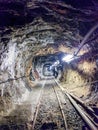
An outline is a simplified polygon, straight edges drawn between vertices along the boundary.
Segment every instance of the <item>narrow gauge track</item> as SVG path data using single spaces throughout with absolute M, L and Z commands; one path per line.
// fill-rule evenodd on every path
M 95 115 L 95 113 L 93 109 L 89 107 L 85 106 L 85 104 L 78 98 L 72 94 L 70 93 L 66 90 L 55 80 L 57 84 L 57 85 L 60 89 L 62 92 L 63 93 L 66 95 L 71 103 L 79 114 L 87 126 L 85 129 L 88 130 L 98 130 L 98 115 Z
M 97 128 L 90 120 L 86 114 L 87 117 L 83 118 L 85 113 L 82 110 L 82 115 L 80 118 L 81 113 L 77 112 L 76 105 L 72 105 L 77 103 L 75 103 L 74 99 L 72 104 L 72 98 L 70 102 L 70 95 L 69 95 L 63 91 L 61 86 L 59 85 L 57 81 L 54 82 L 56 83 L 48 85 L 50 84 L 48 84 L 44 86 L 40 94 L 38 104 L 37 104 L 33 120 L 32 121 L 32 126 L 30 130 L 97 130 Z
M 36 108 L 35 114 L 33 119 L 32 130 L 68 130 L 67 127 L 66 119 L 65 117 L 61 103 L 56 91 L 54 85 L 48 85 L 44 87 L 43 92 L 42 91 Z

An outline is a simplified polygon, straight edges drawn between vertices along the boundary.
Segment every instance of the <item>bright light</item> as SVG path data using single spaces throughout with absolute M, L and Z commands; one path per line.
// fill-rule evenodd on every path
M 55 61 L 53 65 L 58 65 L 59 64 L 59 60 L 56 61 L 56 63 Z
M 64 56 L 62 60 L 66 62 L 70 62 L 75 59 L 73 55 L 69 54 L 65 56 L 65 58 Z

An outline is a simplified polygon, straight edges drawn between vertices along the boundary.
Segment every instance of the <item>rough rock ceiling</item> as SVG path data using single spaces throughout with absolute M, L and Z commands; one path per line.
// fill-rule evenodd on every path
M 89 0 L 86 2 L 87 1 L 77 0 L 50 0 L 21 0 L 23 1 L 17 0 L 0 0 L 0 25 L 1 31 L 0 33 L 3 40 L 4 41 L 8 41 L 10 36 L 9 37 L 8 35 L 6 40 L 5 35 L 10 33 L 11 32 L 15 31 L 14 29 L 18 27 L 22 27 L 26 28 L 26 24 L 31 22 L 36 26 L 35 29 L 31 28 L 34 30 L 33 33 L 49 31 L 54 33 L 56 36 L 54 39 L 54 43 L 61 42 L 61 41 L 65 42 L 66 40 L 67 45 L 72 46 L 77 46 L 77 43 L 82 40 L 82 38 L 89 30 L 98 20 L 98 4 L 97 0 Z M 40 27 L 41 22 L 43 24 L 41 29 L 36 28 L 38 26 Z M 7 26 L 11 27 L 9 29 L 5 29 L 5 27 L 9 27 Z M 70 45 L 70 40 L 72 43 L 72 45 Z M 45 28 L 44 25 L 44 24 L 47 24 Z M 47 27 L 47 25 L 49 26 L 53 26 L 51 27 Z M 41 19 L 41 21 L 39 20 L 37 19 Z M 3 36 L 4 34 L 4 38 Z
M 89 0 L 85 1 L 81 0 L 44 0 L 7 0 L 0 0 L 0 25 L 22 25 L 28 22 L 30 22 L 36 17 L 42 17 L 45 21 L 50 22 L 66 22 L 66 21 L 71 23 L 71 21 L 76 21 L 76 20 L 80 22 L 96 22 L 98 19 L 98 4 L 97 0 Z

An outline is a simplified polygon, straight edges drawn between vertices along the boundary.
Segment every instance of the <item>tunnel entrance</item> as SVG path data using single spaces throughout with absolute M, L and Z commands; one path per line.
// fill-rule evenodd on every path
M 62 52 L 56 52 L 58 53 L 43 55 L 39 55 L 35 56 L 32 60 L 32 67 L 30 71 L 30 80 L 36 81 L 34 80 L 38 79 L 42 80 L 45 79 L 60 78 L 63 70 L 63 64 L 61 58 L 62 60 L 62 56 L 65 54 Z

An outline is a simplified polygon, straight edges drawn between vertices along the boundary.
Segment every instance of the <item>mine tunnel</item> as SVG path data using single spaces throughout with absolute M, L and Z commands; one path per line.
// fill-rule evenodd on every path
M 98 130 L 98 1 L 96 0 L 0 0 L 0 130 Z

